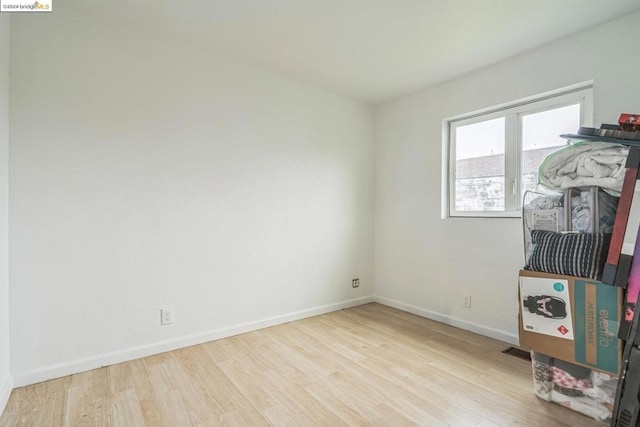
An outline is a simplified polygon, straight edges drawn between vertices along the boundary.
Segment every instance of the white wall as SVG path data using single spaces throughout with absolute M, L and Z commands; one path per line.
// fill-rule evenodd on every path
M 620 112 L 640 112 L 640 91 L 636 74 L 640 67 L 640 56 L 632 54 L 627 41 L 640 39 L 640 13 L 612 22 L 417 93 L 380 106 L 376 112 L 375 179 L 375 233 L 374 276 L 376 297 L 379 301 L 512 342 L 517 342 L 517 273 L 524 263 L 521 219 L 441 219 L 442 135 L 442 119 L 594 79 L 594 123 L 616 122 Z M 461 308 L 465 292 L 472 294 L 472 309 Z
M 8 174 L 9 116 L 9 44 L 10 24 L 8 15 L 1 15 L 0 20 L 0 415 L 5 406 L 13 385 L 9 370 L 9 284 L 8 261 Z
M 372 109 L 364 104 L 215 57 L 169 40 L 102 26 L 83 18 L 60 12 L 45 17 L 14 16 L 11 31 L 11 172 L 10 176 L 11 324 L 11 372 L 19 385 L 173 348 L 370 300 L 373 293 L 373 194 Z M 161 327 L 159 309 L 164 306 L 175 308 L 175 325 Z M 352 290 L 351 278 L 360 277 L 361 287 Z

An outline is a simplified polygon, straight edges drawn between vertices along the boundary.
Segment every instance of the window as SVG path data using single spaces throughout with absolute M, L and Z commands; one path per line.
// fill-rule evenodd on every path
M 543 95 L 484 112 L 474 113 L 461 117 L 447 120 L 445 128 L 448 132 L 448 194 L 449 216 L 512 217 L 520 216 L 522 195 L 528 190 L 540 190 L 537 185 L 537 167 L 547 155 L 566 145 L 568 141 L 559 137 L 560 134 L 575 133 L 580 126 L 592 125 L 592 86 L 582 87 Z

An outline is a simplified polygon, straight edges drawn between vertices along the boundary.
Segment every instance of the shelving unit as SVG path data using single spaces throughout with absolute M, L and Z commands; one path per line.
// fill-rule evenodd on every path
M 607 136 L 584 134 L 580 132 L 576 134 L 563 134 L 562 138 L 574 140 L 595 141 L 625 145 L 630 147 L 626 165 L 627 170 L 616 217 L 610 250 L 602 281 L 603 283 L 626 289 L 628 294 L 635 294 L 640 286 L 640 254 L 637 250 L 640 231 L 640 187 L 638 183 L 640 163 L 640 141 L 637 132 L 620 132 L 634 137 L 634 139 L 618 138 Z M 624 299 L 636 301 L 631 321 L 627 320 L 628 312 L 622 317 L 619 336 L 625 343 L 622 355 L 622 361 L 610 427 L 634 427 L 638 425 L 640 410 L 640 329 L 638 325 L 640 314 L 640 292 L 637 297 Z M 601 131 L 584 127 L 584 132 L 599 132 L 606 134 L 609 129 L 615 132 L 613 125 L 603 125 Z

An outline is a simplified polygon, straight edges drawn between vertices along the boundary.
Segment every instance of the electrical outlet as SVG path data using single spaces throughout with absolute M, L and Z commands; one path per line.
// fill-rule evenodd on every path
M 356 279 L 352 279 L 352 287 L 354 288 L 358 288 L 360 286 L 359 282 L 359 278 L 354 278 Z
M 160 310 L 161 318 L 161 325 L 166 325 L 173 324 L 174 322 L 174 312 L 173 308 L 163 308 Z
M 466 308 L 471 308 L 471 295 L 466 295 L 464 296 L 464 300 L 463 307 Z

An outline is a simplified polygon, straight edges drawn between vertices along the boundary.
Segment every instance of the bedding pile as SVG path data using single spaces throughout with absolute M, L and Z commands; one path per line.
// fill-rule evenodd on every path
M 597 186 L 614 195 L 619 197 L 625 172 L 625 164 L 629 149 L 627 146 L 596 141 L 580 141 L 568 146 L 548 155 L 539 167 L 538 178 L 540 185 L 555 191 L 576 187 Z

